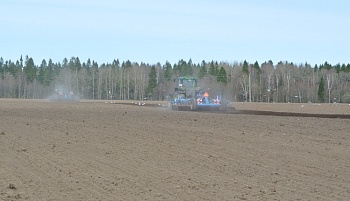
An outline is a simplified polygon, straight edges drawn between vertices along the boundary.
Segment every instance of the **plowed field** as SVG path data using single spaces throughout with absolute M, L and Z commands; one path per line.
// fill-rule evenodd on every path
M 159 103 L 140 106 L 133 104 L 113 104 L 103 101 L 59 102 L 49 102 L 37 100 L 18 100 L 0 99 L 0 200 L 128 200 L 221 200 L 350 200 L 350 117 L 350 105 L 342 104 L 257 104 L 239 103 L 233 104 L 235 111 L 223 112 L 202 111 L 198 112 L 182 111 L 169 111 Z

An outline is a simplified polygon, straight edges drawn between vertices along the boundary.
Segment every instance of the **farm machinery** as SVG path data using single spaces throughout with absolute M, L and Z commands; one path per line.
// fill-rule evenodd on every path
M 226 105 L 222 103 L 222 96 L 213 94 L 210 90 L 203 90 L 197 86 L 198 80 L 194 77 L 177 77 L 177 81 L 175 89 L 173 94 L 169 94 L 168 107 L 173 110 L 193 110 L 191 111 L 198 110 L 209 110 L 213 109 L 220 110 L 224 110 Z
M 79 97 L 74 95 L 75 94 L 71 91 L 69 91 L 61 87 L 57 88 L 56 88 L 54 92 L 49 98 L 50 101 L 67 102 L 74 102 L 79 101 Z

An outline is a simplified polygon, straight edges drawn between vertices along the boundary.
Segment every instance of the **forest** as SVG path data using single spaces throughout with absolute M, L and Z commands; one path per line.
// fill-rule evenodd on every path
M 15 61 L 0 59 L 0 98 L 37 99 L 43 99 L 47 97 L 60 87 L 70 91 L 84 99 L 107 100 L 166 100 L 167 96 L 174 90 L 173 85 L 175 76 L 193 76 L 198 78 L 199 83 L 204 82 L 209 83 L 212 90 L 224 92 L 226 100 L 240 102 L 273 102 L 328 103 L 350 103 L 350 64 L 337 64 L 333 65 L 327 62 L 313 66 L 307 63 L 303 64 L 296 64 L 286 61 L 281 61 L 275 64 L 271 60 L 260 64 L 257 62 L 253 63 L 243 62 L 203 61 L 199 63 L 193 63 L 191 59 L 187 61 L 182 59 L 173 65 L 167 61 L 163 64 L 159 63 L 155 64 L 139 63 L 127 60 L 120 62 L 117 58 L 110 63 L 99 64 L 93 60 L 80 61 L 79 57 L 64 58 L 61 62 L 54 62 L 50 59 L 43 59 L 40 64 L 35 64 L 33 58 L 28 56 Z

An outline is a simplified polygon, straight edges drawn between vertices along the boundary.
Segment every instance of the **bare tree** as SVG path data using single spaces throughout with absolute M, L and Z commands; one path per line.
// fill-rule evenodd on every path
M 244 101 L 246 102 L 248 101 L 248 97 L 249 83 L 249 76 L 246 74 L 242 72 L 240 72 L 239 77 L 238 77 L 240 81 L 241 91 L 242 89 L 243 95 L 242 93 Z
M 265 76 L 266 84 L 267 84 L 265 89 L 267 92 L 266 97 L 267 95 L 267 102 L 270 102 L 270 99 L 273 92 L 275 90 L 273 86 L 274 80 L 273 81 L 274 75 L 274 67 L 272 63 L 273 62 L 266 62 L 262 64 L 262 71 Z
M 328 94 L 328 103 L 331 103 L 331 91 L 333 87 L 334 81 L 334 74 L 332 72 L 328 72 L 326 75 L 327 88 Z

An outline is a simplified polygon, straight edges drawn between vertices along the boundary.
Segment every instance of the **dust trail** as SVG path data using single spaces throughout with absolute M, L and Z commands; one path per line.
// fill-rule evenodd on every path
M 68 89 L 70 88 L 65 86 L 61 84 L 56 86 L 54 90 L 46 99 L 50 101 L 57 102 L 77 102 L 80 100 L 79 96 L 75 95 L 75 93 L 71 90 Z

